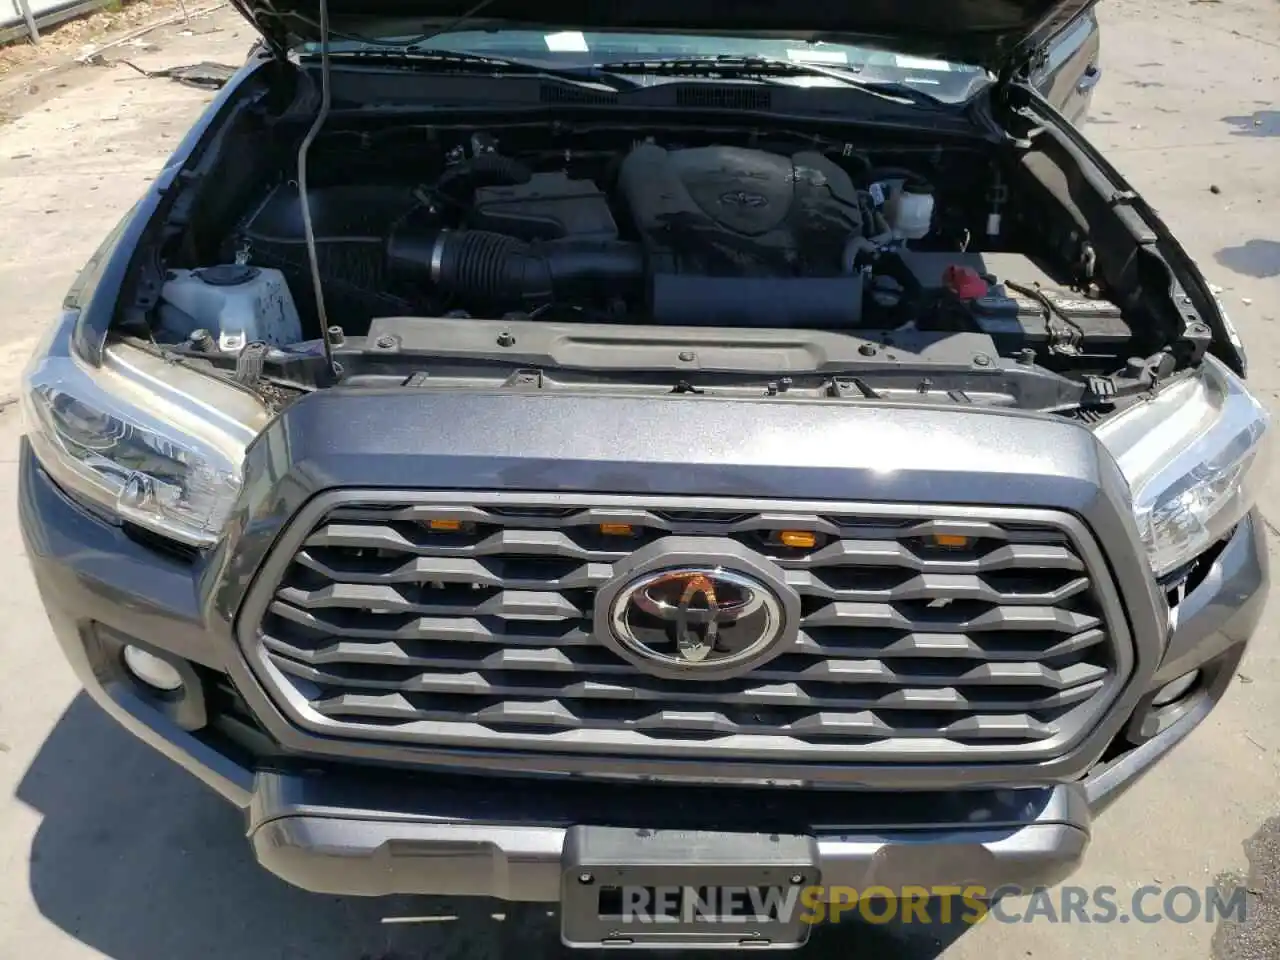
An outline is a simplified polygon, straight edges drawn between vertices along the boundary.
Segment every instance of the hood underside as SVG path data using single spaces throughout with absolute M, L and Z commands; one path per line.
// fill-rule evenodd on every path
M 388 36 L 387 24 L 396 23 L 396 35 L 426 34 L 457 29 L 510 29 L 657 32 L 765 37 L 803 41 L 852 42 L 979 65 L 997 72 L 1017 65 L 1097 0 L 861 0 L 857 2 L 745 0 L 725 4 L 722 0 L 559 0 L 551 5 L 515 0 L 327 0 L 331 31 L 366 36 Z M 232 0 L 236 7 L 265 37 L 278 53 L 301 43 L 319 41 L 320 0 Z

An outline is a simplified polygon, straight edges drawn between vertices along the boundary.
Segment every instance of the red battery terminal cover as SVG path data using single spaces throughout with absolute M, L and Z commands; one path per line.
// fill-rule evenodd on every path
M 942 279 L 945 287 L 959 299 L 964 300 L 973 300 L 986 296 L 989 290 L 988 284 L 978 272 L 972 268 L 953 264 L 945 268 Z

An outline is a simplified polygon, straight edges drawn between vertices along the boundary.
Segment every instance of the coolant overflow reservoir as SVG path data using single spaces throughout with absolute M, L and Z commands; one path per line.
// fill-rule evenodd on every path
M 162 290 L 161 300 L 176 310 L 161 311 L 164 332 L 176 339 L 184 339 L 197 329 L 206 329 L 215 336 L 222 351 L 236 352 L 250 341 L 262 341 L 282 347 L 302 341 L 301 321 L 290 291 L 281 271 L 232 263 L 192 270 L 171 270 Z
M 886 216 L 890 226 L 898 236 L 908 239 L 920 239 L 928 235 L 931 229 L 934 205 L 932 186 L 924 182 L 915 182 L 908 180 L 892 193 L 887 204 Z

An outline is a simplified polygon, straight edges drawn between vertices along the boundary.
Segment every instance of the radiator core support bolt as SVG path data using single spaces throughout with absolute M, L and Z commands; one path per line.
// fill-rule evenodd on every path
M 193 348 L 200 352 L 207 353 L 215 352 L 217 346 L 216 342 L 208 330 L 202 328 L 194 331 L 190 334 L 189 341 Z

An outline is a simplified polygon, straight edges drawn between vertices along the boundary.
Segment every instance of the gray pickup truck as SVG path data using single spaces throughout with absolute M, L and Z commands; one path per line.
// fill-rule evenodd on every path
M 1268 414 L 1247 388 L 1244 347 L 1198 270 L 1153 210 L 1075 128 L 1097 78 L 1097 22 L 1082 0 L 566 3 L 553 9 L 514 0 L 286 0 L 240 7 L 263 40 L 75 282 L 24 377 L 20 508 L 25 547 L 58 641 L 89 693 L 115 719 L 242 808 L 261 865 L 300 887 L 329 893 L 474 895 L 558 904 L 564 942 L 575 947 L 796 947 L 811 927 L 789 910 L 706 913 L 706 890 L 796 891 L 1026 888 L 1063 880 L 1086 855 L 1092 819 L 1196 727 L 1223 695 L 1261 614 L 1268 582 L 1264 529 L 1253 502 L 1267 461 Z M 667 886 L 697 895 L 646 913 L 626 909 Z

